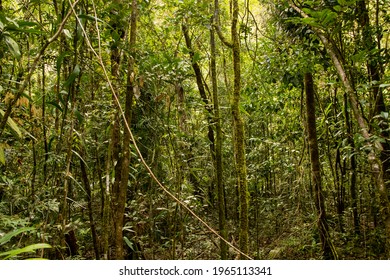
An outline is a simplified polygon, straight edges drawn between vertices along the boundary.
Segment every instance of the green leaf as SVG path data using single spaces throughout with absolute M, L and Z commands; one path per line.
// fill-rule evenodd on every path
M 14 135 L 19 138 L 22 138 L 22 134 L 21 130 L 20 130 L 18 125 L 11 119 L 13 118 L 8 117 L 7 123 L 8 125 L 11 129 Z M 4 111 L 0 109 L 0 114 L 1 114 L 3 118 L 5 113 Z
M 340 5 L 337 5 L 333 6 L 333 9 L 338 12 L 342 12 L 343 10 L 343 9 Z
M 84 19 L 94 21 L 96 21 L 104 23 L 104 21 L 100 19 L 93 16 L 82 14 L 81 14 L 77 16 L 79 17 L 77 18 Z
M 80 67 L 77 63 L 73 71 L 65 82 L 64 85 L 66 87 L 70 86 L 75 80 L 79 75 L 80 73 Z
M 3 259 L 8 259 L 14 256 L 24 253 L 31 253 L 35 252 L 35 250 L 48 248 L 52 248 L 49 244 L 43 243 L 40 243 L 36 244 L 30 245 L 20 249 L 17 249 L 1 253 L 0 252 L 0 256 L 7 256 Z
M 10 52 L 12 53 L 15 58 L 20 58 L 21 56 L 20 50 L 18 44 L 9 36 L 5 36 L 5 41 L 8 47 Z
M 1 162 L 4 166 L 5 164 L 5 157 L 3 144 L 0 144 L 0 164 Z
M 62 52 L 58 57 L 56 63 L 57 75 L 60 75 L 61 66 L 64 60 L 64 58 L 69 54 L 66 52 Z
M 55 101 L 50 101 L 46 103 L 49 105 L 51 105 L 58 109 L 58 110 L 62 112 L 63 110 L 59 104 Z
M 28 231 L 34 230 L 36 228 L 30 227 L 23 227 L 25 228 L 21 228 L 9 233 L 8 233 L 1 238 L 0 239 L 0 246 L 6 243 L 13 237 L 21 233 Z
M 321 16 L 321 22 L 324 26 L 328 26 L 330 24 L 334 23 L 337 17 L 337 14 L 334 12 L 327 9 L 326 9 Z
M 84 117 L 80 112 L 80 111 L 75 108 L 74 110 L 74 114 L 77 118 L 77 119 L 80 124 L 83 123 L 84 119 Z
M 17 27 L 19 27 L 19 25 L 17 21 L 8 17 L 6 17 L 6 19 L 8 22 L 8 26 L 12 26 L 13 25 Z
M 302 18 L 301 21 L 305 24 L 311 25 L 312 26 L 319 27 L 319 25 L 316 19 L 314 18 Z
M 24 26 L 28 26 L 33 27 L 31 26 L 35 26 L 39 25 L 35 22 L 25 21 L 18 21 L 18 25 L 21 27 Z
M 125 242 L 132 251 L 134 251 L 133 243 L 125 236 L 123 238 Z

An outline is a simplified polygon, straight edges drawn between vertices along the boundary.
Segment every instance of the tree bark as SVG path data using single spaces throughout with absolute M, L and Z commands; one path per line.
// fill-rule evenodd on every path
M 220 113 L 218 95 L 217 73 L 216 68 L 216 51 L 215 32 L 212 28 L 210 31 L 210 41 L 211 57 L 210 66 L 211 70 L 212 90 L 213 95 L 214 115 L 214 121 L 216 133 L 215 150 L 215 166 L 218 203 L 219 224 L 219 228 L 220 234 L 226 241 L 227 237 L 226 228 L 225 214 L 225 201 L 223 180 L 222 143 L 222 134 Z M 221 238 L 220 243 L 220 258 L 223 260 L 227 259 L 227 244 Z M 214 22 L 215 18 L 215 13 L 211 21 Z
M 218 0 L 214 0 L 215 16 L 214 25 L 218 35 L 223 44 L 232 49 L 233 55 L 233 69 L 234 75 L 233 96 L 231 105 L 231 109 L 233 118 L 233 142 L 234 148 L 237 179 L 237 185 L 239 200 L 239 246 L 242 253 L 248 254 L 249 250 L 249 221 L 248 217 L 249 205 L 249 195 L 247 183 L 247 170 L 245 152 L 245 138 L 244 124 L 240 112 L 241 77 L 240 40 L 238 30 L 238 21 L 239 9 L 238 0 L 234 0 L 231 2 L 232 6 L 231 41 L 231 42 L 224 37 L 220 29 L 218 16 L 219 14 L 219 4 Z M 241 259 L 245 258 L 244 254 L 240 254 Z
M 208 138 L 210 142 L 210 150 L 213 160 L 215 155 L 215 141 L 214 132 L 212 126 L 212 122 L 213 110 L 208 97 L 207 97 L 205 89 L 203 82 L 201 70 L 199 65 L 194 59 L 195 52 L 192 47 L 191 39 L 189 35 L 188 28 L 186 24 L 182 24 L 182 28 L 183 34 L 185 38 L 186 45 L 189 51 L 189 54 L 192 61 L 192 67 L 194 71 L 196 79 L 197 86 L 201 97 L 205 107 L 208 113 L 207 122 L 208 120 Z
M 324 259 L 336 259 L 332 251 L 332 247 L 329 235 L 329 230 L 327 220 L 323 194 L 322 190 L 321 175 L 319 153 L 317 139 L 316 127 L 315 104 L 315 96 L 314 91 L 313 78 L 311 73 L 305 73 L 304 82 L 305 86 L 306 102 L 307 128 L 310 156 L 312 179 L 314 199 L 318 217 L 317 224 L 322 246 L 322 251 Z
M 113 141 L 117 141 L 118 145 L 114 147 L 114 159 L 117 159 L 117 163 L 115 167 L 115 179 L 113 187 L 113 204 L 114 232 L 115 260 L 124 259 L 123 236 L 124 216 L 126 200 L 127 200 L 127 191 L 129 175 L 130 153 L 130 145 L 131 139 L 130 132 L 126 127 L 130 127 L 132 111 L 132 105 L 135 87 L 134 80 L 135 75 L 134 71 L 135 58 L 134 60 L 135 53 L 134 53 L 136 41 L 137 15 L 137 0 L 132 0 L 132 8 L 130 28 L 130 56 L 128 62 L 127 84 L 125 102 L 125 119 L 124 132 L 122 142 L 120 145 L 120 140 L 119 125 L 113 125 L 118 130 L 114 130 Z M 112 58 L 114 63 L 113 74 L 114 77 L 119 77 L 119 70 L 120 52 L 118 48 L 116 48 Z M 118 109 L 117 113 L 118 123 L 119 123 L 120 110 Z M 118 26 L 119 32 L 125 32 Z M 119 86 L 116 92 L 119 93 Z
M 238 32 L 238 19 L 239 9 L 238 0 L 233 0 L 232 6 L 233 10 L 232 17 L 231 33 L 232 41 L 233 61 L 234 79 L 233 95 L 232 108 L 233 122 L 234 138 L 237 179 L 239 194 L 239 242 L 240 250 L 247 255 L 249 251 L 249 221 L 248 217 L 249 201 L 249 196 L 247 182 L 247 171 L 245 153 L 245 143 L 244 139 L 245 135 L 244 128 L 244 124 L 240 112 L 241 75 L 240 44 L 240 40 Z M 241 259 L 246 258 L 242 255 L 239 255 Z
M 92 192 L 86 168 L 86 165 L 83 158 L 84 154 L 84 153 L 80 151 L 80 164 L 81 174 L 83 182 L 87 197 L 88 214 L 91 232 L 93 243 L 95 255 L 95 259 L 98 260 L 100 259 L 98 240 L 95 222 L 93 216 L 92 196 Z

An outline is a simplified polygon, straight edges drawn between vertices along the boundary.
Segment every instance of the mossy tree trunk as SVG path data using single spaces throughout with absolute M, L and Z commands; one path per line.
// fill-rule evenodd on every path
M 210 31 L 210 50 L 211 48 L 210 66 L 212 85 L 213 100 L 214 112 L 214 121 L 216 134 L 215 145 L 215 164 L 216 182 L 218 202 L 219 228 L 220 234 L 226 241 L 227 237 L 226 229 L 225 208 L 225 204 L 224 187 L 222 177 L 223 179 L 222 144 L 222 136 L 221 121 L 219 103 L 216 64 L 216 51 L 215 32 L 212 28 Z M 227 245 L 224 240 L 220 239 L 220 257 L 222 260 L 227 259 Z M 215 18 L 215 13 L 211 21 L 214 22 Z
M 231 41 L 228 41 L 223 35 L 219 25 L 219 0 L 214 0 L 215 14 L 214 12 L 215 19 L 214 26 L 219 37 L 223 44 L 232 49 L 233 57 L 233 68 L 234 76 L 233 95 L 231 103 L 231 109 L 233 120 L 233 142 L 234 148 L 237 185 L 239 200 L 238 210 L 239 214 L 239 245 L 240 249 L 243 254 L 239 254 L 241 259 L 245 258 L 244 254 L 248 254 L 249 250 L 249 221 L 248 217 L 249 205 L 249 195 L 247 181 L 247 170 L 245 152 L 245 138 L 244 123 L 240 113 L 241 76 L 241 66 L 240 39 L 238 31 L 238 23 L 239 9 L 238 0 L 234 0 L 231 2 L 232 12 L 231 35 Z
M 233 10 L 231 32 L 232 42 L 234 77 L 233 100 L 232 100 L 233 130 L 234 136 L 235 156 L 238 188 L 239 192 L 239 242 L 240 250 L 247 255 L 249 251 L 249 236 L 248 232 L 249 223 L 248 218 L 249 198 L 247 182 L 247 170 L 245 154 L 245 139 L 244 124 L 240 112 L 241 75 L 240 44 L 240 40 L 238 30 L 238 19 L 239 9 L 238 0 L 233 0 L 232 4 Z M 240 257 L 245 258 L 242 254 Z

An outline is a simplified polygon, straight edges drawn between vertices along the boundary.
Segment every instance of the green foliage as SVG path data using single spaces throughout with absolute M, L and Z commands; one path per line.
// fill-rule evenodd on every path
M 7 124 L 11 130 L 14 135 L 18 138 L 22 138 L 22 133 L 19 127 L 12 118 L 8 117 L 7 122 Z M 4 111 L 0 109 L 0 115 L 3 117 L 5 113 Z
M 0 258 L 4 260 L 9 259 L 13 259 L 13 258 L 22 256 L 26 253 L 33 253 L 40 249 L 47 249 L 52 247 L 48 244 L 44 243 L 40 243 L 36 244 L 30 245 L 21 248 L 10 250 L 4 252 L 0 252 Z M 2 236 L 0 236 L 0 246 L 2 246 L 7 243 L 14 237 L 22 233 L 35 230 L 36 229 L 31 227 L 27 227 L 25 228 L 21 228 L 14 231 L 8 233 Z
M 66 22 L 59 38 L 47 47 L 30 78 L 27 74 L 32 62 L 49 36 L 58 29 L 63 18 L 61 8 L 41 1 L 15 2 L 14 8 L 6 0 L 0 19 L 0 120 L 10 101 L 28 76 L 27 87 L 13 107 L 0 140 L 0 225 L 2 232 L 0 258 L 24 258 L 49 246 L 40 242 L 57 244 L 53 250 L 44 250 L 44 257 L 56 259 L 94 259 L 110 252 L 112 236 L 111 206 L 116 204 L 114 193 L 122 162 L 123 140 L 126 129 L 100 62 L 104 65 L 122 108 L 126 108 L 126 96 L 129 92 L 138 95 L 132 100 L 130 127 L 142 154 L 150 168 L 169 190 L 218 231 L 218 219 L 215 164 L 208 128 L 215 132 L 213 110 L 207 110 L 198 90 L 191 63 L 196 62 L 200 68 L 207 97 L 212 102 L 210 34 L 213 11 L 212 1 L 184 0 L 138 1 L 137 34 L 136 46 L 130 45 L 131 1 L 96 2 L 95 10 L 91 2 L 85 1 Z M 331 227 L 329 233 L 341 258 L 384 258 L 385 233 L 382 225 L 379 195 L 373 186 L 367 154 L 389 143 L 389 115 L 387 107 L 373 106 L 382 98 L 387 106 L 389 102 L 389 51 L 386 41 L 389 17 L 384 0 L 368 7 L 369 26 L 363 29 L 356 1 L 299 1 L 308 18 L 304 18 L 285 1 L 246 1 L 248 7 L 240 6 L 241 74 L 240 110 L 244 123 L 247 169 L 248 188 L 250 193 L 249 219 L 250 255 L 255 258 L 292 259 L 321 259 L 310 172 L 303 91 L 303 75 L 308 71 L 313 73 L 316 93 L 316 122 L 326 209 Z M 129 259 L 217 259 L 218 239 L 161 190 L 141 163 L 131 141 L 123 242 Z M 223 180 L 227 205 L 226 212 L 227 236 L 234 245 L 238 239 L 238 218 L 237 170 L 233 163 L 236 155 L 231 110 L 233 83 L 232 53 L 216 35 L 217 82 L 222 128 Z M 370 137 L 363 137 L 340 79 L 325 47 L 317 35 L 318 30 L 330 38 L 355 86 L 360 110 L 369 125 Z M 229 40 L 232 15 L 228 1 L 220 1 L 220 30 Z M 182 22 L 187 25 L 195 54 L 191 62 L 181 29 Z M 353 217 L 356 211 L 361 232 L 356 232 Z M 351 192 L 354 183 L 357 195 L 355 207 Z M 97 60 L 88 42 L 101 57 Z M 236 253 L 232 249 L 228 257 L 234 260 Z M 87 35 L 82 34 L 79 19 Z M 133 69 L 129 70 L 129 61 L 134 62 Z M 31 225 L 41 230 L 35 234 Z M 74 239 L 66 241 L 72 231 Z M 114 61 L 113 54 L 120 56 Z

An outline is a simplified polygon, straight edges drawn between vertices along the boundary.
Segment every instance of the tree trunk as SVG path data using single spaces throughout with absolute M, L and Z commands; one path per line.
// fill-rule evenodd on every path
M 352 150 L 351 159 L 350 157 L 351 165 L 350 185 L 351 203 L 353 216 L 354 226 L 354 232 L 357 237 L 360 233 L 360 222 L 358 212 L 358 201 L 356 181 L 357 173 L 356 168 L 357 170 L 357 162 L 356 158 L 355 145 L 353 138 L 352 131 L 352 124 L 350 120 L 348 106 L 347 97 L 344 93 L 344 108 L 345 122 L 347 133 L 348 144 L 351 146 Z
M 210 149 L 211 155 L 214 161 L 215 151 L 215 141 L 214 132 L 212 126 L 212 122 L 213 110 L 208 97 L 207 97 L 204 84 L 203 82 L 201 70 L 199 65 L 194 59 L 195 52 L 192 47 L 192 44 L 186 24 L 182 24 L 182 28 L 183 34 L 185 38 L 186 45 L 189 51 L 190 57 L 192 61 L 192 67 L 194 71 L 199 92 L 205 107 L 208 113 L 207 122 L 208 120 L 208 138 L 210 142 Z
M 137 5 L 137 0 L 132 0 L 132 8 L 130 28 L 130 56 L 128 62 L 127 84 L 125 101 L 124 124 L 124 131 L 123 138 L 121 143 L 119 119 L 121 118 L 121 110 L 118 108 L 116 113 L 112 136 L 113 147 L 112 154 L 113 161 L 116 162 L 115 169 L 115 180 L 112 189 L 112 202 L 114 230 L 114 243 L 115 249 L 113 258 L 119 260 L 124 258 L 123 237 L 124 215 L 127 196 L 127 191 L 129 174 L 130 154 L 130 145 L 131 139 L 129 130 L 131 121 L 133 96 L 135 90 L 139 90 L 139 88 L 135 89 L 134 79 L 135 75 L 134 70 L 134 49 L 136 41 Z M 119 49 L 119 42 L 116 42 L 112 50 L 111 62 L 113 62 L 111 71 L 114 79 L 118 79 L 120 75 L 119 69 L 121 57 L 121 53 Z M 125 32 L 120 22 L 113 22 L 114 26 L 123 40 Z M 119 79 L 114 82 L 117 97 L 113 96 L 115 104 L 120 91 L 119 88 Z M 118 0 L 119 8 L 121 3 Z
M 95 222 L 93 217 L 92 196 L 92 192 L 86 168 L 86 165 L 83 158 L 84 154 L 81 150 L 80 152 L 80 164 L 81 174 L 85 189 L 87 197 L 88 214 L 91 232 L 93 243 L 95 255 L 95 259 L 98 260 L 100 259 L 99 249 L 98 244 L 98 240 Z
M 373 106 L 371 110 L 370 119 L 378 125 L 381 129 L 381 136 L 385 141 L 382 143 L 383 149 L 380 154 L 380 158 L 382 162 L 383 175 L 387 190 L 390 190 L 390 152 L 389 129 L 388 122 L 381 117 L 378 118 L 382 112 L 387 112 L 387 110 L 382 88 L 378 87 L 382 77 L 382 71 L 381 66 L 379 63 L 380 59 L 377 54 L 379 54 L 381 49 L 380 44 L 380 38 L 377 43 L 375 41 L 374 30 L 380 30 L 380 26 L 371 26 L 370 22 L 369 13 L 365 0 L 359 0 L 356 4 L 357 17 L 361 34 L 356 45 L 362 45 L 366 52 L 368 53 L 367 66 L 368 81 L 372 83 L 372 93 L 371 102 Z M 378 82 L 375 85 L 374 82 Z
M 245 144 L 244 137 L 245 139 L 244 124 L 240 112 L 241 75 L 240 48 L 240 40 L 237 28 L 239 9 L 238 0 L 233 0 L 233 8 L 231 32 L 233 57 L 234 82 L 232 108 L 233 122 L 234 138 L 237 181 L 239 192 L 239 242 L 240 250 L 247 255 L 249 251 L 249 222 L 248 218 L 249 196 L 247 182 L 247 171 L 245 153 Z M 239 258 L 245 258 L 242 254 Z
M 313 189 L 314 199 L 318 217 L 317 224 L 322 246 L 323 257 L 326 259 L 333 259 L 336 257 L 333 253 L 329 233 L 328 224 L 326 218 L 326 214 L 321 182 L 321 175 L 319 155 L 316 130 L 315 101 L 313 78 L 311 73 L 305 73 L 305 77 L 304 79 L 306 99 L 307 130 L 309 146 L 311 167 Z
M 222 156 L 222 134 L 220 114 L 218 95 L 217 75 L 216 68 L 216 53 L 215 32 L 212 28 L 210 31 L 210 39 L 211 57 L 210 66 L 211 70 L 212 90 L 213 94 L 214 116 L 214 121 L 216 133 L 215 150 L 215 164 L 216 182 L 218 202 L 219 226 L 219 231 L 221 236 L 226 240 L 227 238 L 226 227 L 225 214 L 225 199 L 224 194 Z M 227 244 L 221 238 L 220 243 L 220 258 L 223 260 L 227 259 Z M 215 14 L 212 19 L 213 23 L 215 20 Z
M 228 47 L 232 49 L 233 55 L 233 70 L 234 74 L 233 97 L 231 105 L 231 108 L 233 120 L 233 140 L 235 159 L 237 182 L 237 186 L 239 201 L 238 211 L 239 213 L 239 244 L 241 252 L 248 255 L 249 249 L 249 221 L 248 217 L 249 201 L 249 195 L 247 183 L 247 171 L 245 153 L 245 139 L 244 124 L 240 112 L 241 77 L 240 43 L 240 37 L 237 29 L 239 10 L 238 0 L 231 1 L 232 7 L 231 42 L 224 37 L 220 29 L 219 22 L 219 0 L 214 0 L 214 6 L 215 10 L 214 17 L 215 17 L 214 26 L 221 41 L 223 43 Z M 241 259 L 245 258 L 244 254 L 240 254 Z

